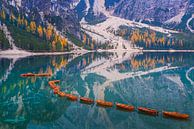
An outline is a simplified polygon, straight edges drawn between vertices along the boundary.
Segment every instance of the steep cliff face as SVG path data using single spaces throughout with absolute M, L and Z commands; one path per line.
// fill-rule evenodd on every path
M 76 35 L 80 28 L 79 22 L 82 20 L 89 22 L 94 22 L 92 21 L 99 22 L 105 20 L 107 15 L 115 15 L 115 16 L 131 20 L 133 20 L 155 25 L 168 27 L 169 28 L 178 28 L 187 29 L 187 21 L 191 18 L 194 11 L 194 0 L 3 0 L 4 6 L 13 6 L 17 8 L 20 12 L 24 13 L 29 17 L 38 21 L 47 21 L 55 24 L 60 31 L 68 30 L 70 32 Z M 192 26 L 192 23 L 188 24 Z
M 162 23 L 177 15 L 181 12 L 185 11 L 187 8 L 189 4 L 189 1 L 187 0 L 159 0 L 161 1 L 155 0 L 148 0 L 144 1 L 140 0 L 123 0 L 118 3 L 114 10 L 114 14 L 120 17 L 126 18 L 127 19 L 140 21 L 145 20 L 152 20 L 157 21 Z
M 90 22 L 97 21 L 95 22 L 103 21 L 106 17 L 105 15 L 107 11 L 106 10 L 105 4 L 105 0 L 80 0 L 80 1 L 76 8 L 75 9 L 79 17 L 80 22 L 82 20 L 88 21 L 86 22 Z
M 116 5 L 113 10 L 113 15 L 127 19 L 131 20 L 140 21 L 157 25 L 164 25 L 168 27 L 175 28 L 181 28 L 182 26 L 183 30 L 186 26 L 186 22 L 191 16 L 193 12 L 194 14 L 194 0 L 159 0 L 161 1 L 155 0 L 149 0 L 145 1 L 139 0 L 120 0 Z
M 176 28 L 176 27 L 180 28 L 179 25 L 182 27 L 186 27 L 186 23 L 189 18 L 191 17 L 192 13 L 194 13 L 194 0 L 81 0 L 76 8 L 79 16 L 79 19 L 85 18 L 86 21 L 90 21 L 98 19 L 105 19 L 106 14 L 110 14 L 119 17 L 127 19 L 132 20 L 143 22 L 160 26 L 164 26 L 172 28 Z
M 76 35 L 78 34 L 80 28 L 79 21 L 77 15 L 77 14 L 74 10 L 75 7 L 79 1 L 80 0 L 3 0 L 3 6 L 7 8 L 10 8 L 15 7 L 16 10 L 21 13 L 25 15 L 29 18 L 37 21 L 38 22 L 49 22 L 56 26 L 58 30 L 63 31 L 67 31 Z
M 194 33 L 194 29 L 193 31 L 194 25 L 194 19 L 193 21 L 194 17 L 194 0 L 191 0 L 188 5 L 186 9 L 185 10 L 181 12 L 177 15 L 170 19 L 165 22 L 164 26 L 165 26 L 178 29 L 184 30 Z

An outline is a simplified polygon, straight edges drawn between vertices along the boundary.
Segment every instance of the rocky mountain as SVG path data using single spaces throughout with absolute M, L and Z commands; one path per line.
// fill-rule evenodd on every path
M 56 26 L 56 28 L 60 31 L 67 31 L 75 35 L 79 32 L 80 28 L 79 21 L 77 20 L 78 18 L 76 12 L 75 14 L 74 6 L 76 6 L 76 2 L 79 0 L 3 0 L 2 2 L 2 6 L 5 8 L 7 8 L 7 11 L 13 10 L 19 12 L 17 13 L 23 14 L 30 19 L 32 19 L 39 23 L 43 22 L 47 22 L 51 23 Z
M 188 0 L 178 0 L 174 1 L 170 0 L 159 0 L 161 1 L 153 0 L 144 1 L 140 0 L 123 0 L 119 2 L 119 4 L 115 7 L 114 12 L 115 16 L 116 15 L 127 19 L 140 21 L 144 20 L 157 21 L 162 23 L 168 20 L 177 15 L 181 12 L 185 11 L 189 3 L 188 4 Z
M 80 0 L 80 1 L 75 9 L 78 15 L 80 20 L 84 18 L 87 22 L 96 21 L 101 21 L 105 19 L 106 19 L 107 14 L 110 14 L 119 17 L 131 20 L 159 26 L 169 27 L 173 29 L 176 28 L 182 28 L 182 29 L 186 28 L 186 24 L 187 20 L 191 17 L 194 12 L 194 0 L 159 0 L 161 1 L 155 0 Z
M 146 1 L 138 0 L 121 0 L 114 8 L 113 13 L 114 15 L 127 19 L 149 23 L 160 25 L 171 25 L 172 28 L 176 27 L 176 25 L 183 24 L 187 25 L 186 24 L 186 22 L 191 16 L 193 12 L 194 14 L 194 0 L 159 0 L 161 1 L 155 0 L 150 0 Z M 174 26 L 172 26 L 173 23 Z
M 175 28 L 183 28 L 181 29 L 187 28 L 187 22 L 194 12 L 194 0 L 159 0 L 161 1 L 155 0 L 3 0 L 4 7 L 11 6 L 16 7 L 19 11 L 24 13 L 30 17 L 40 21 L 48 21 L 56 25 L 59 30 L 67 30 L 76 35 L 80 28 L 79 21 L 84 20 L 88 22 L 95 22 L 93 23 L 104 21 L 108 13 L 109 14 L 119 17 L 140 22 L 162 26 L 174 29 Z

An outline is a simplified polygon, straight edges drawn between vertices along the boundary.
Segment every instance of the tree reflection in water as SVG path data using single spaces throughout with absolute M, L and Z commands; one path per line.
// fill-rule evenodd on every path
M 113 109 L 106 109 L 93 106 L 84 105 L 77 103 L 71 103 L 70 101 L 58 97 L 53 94 L 48 85 L 48 81 L 57 79 L 61 80 L 60 85 L 63 91 L 81 96 L 89 97 L 93 99 L 103 99 L 109 101 L 127 103 L 136 106 L 150 106 L 159 110 L 174 110 L 190 114 L 192 118 L 194 116 L 190 108 L 193 107 L 193 69 L 194 63 L 192 60 L 194 54 L 188 53 L 151 53 L 137 54 L 125 53 L 121 54 L 113 53 L 88 53 L 74 58 L 74 55 L 54 56 L 41 56 L 29 57 L 16 60 L 10 59 L 0 59 L 0 68 L 2 73 L 0 73 L 0 101 L 0 126 L 3 128 L 50 128 L 91 128 L 95 129 L 104 128 L 141 128 L 150 129 L 154 127 L 162 129 L 166 127 L 178 129 L 180 126 L 184 129 L 194 127 L 192 120 L 184 123 L 176 121 L 165 120 L 160 117 L 156 118 L 152 118 L 134 113 L 127 113 L 119 112 Z M 39 73 L 52 73 L 52 76 L 48 78 L 21 78 L 19 74 L 28 73 L 28 72 Z M 172 124 L 169 126 L 169 122 Z

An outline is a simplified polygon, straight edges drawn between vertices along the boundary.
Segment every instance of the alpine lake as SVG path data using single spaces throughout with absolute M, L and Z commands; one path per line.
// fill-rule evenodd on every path
M 53 56 L 33 56 L 22 58 L 0 58 L 0 129 L 88 129 L 194 129 L 194 53 L 142 53 L 97 53 L 93 52 L 82 55 L 76 55 L 72 54 Z M 59 86 L 63 92 L 78 96 L 87 97 L 95 100 L 99 99 L 115 103 L 117 102 L 134 106 L 136 111 L 129 112 L 117 110 L 115 106 L 108 108 L 100 107 L 95 104 L 89 105 L 78 102 L 80 101 L 73 102 L 67 99 L 54 94 L 48 83 L 50 80 L 60 80 Z M 166 118 L 162 116 L 162 111 L 174 111 L 191 115 L 188 120 L 181 120 Z M 159 111 L 159 115 L 155 117 L 139 113 L 136 108 L 140 106 L 155 109 Z M 52 73 L 52 77 L 28 77 L 26 78 L 19 76 L 24 73 Z

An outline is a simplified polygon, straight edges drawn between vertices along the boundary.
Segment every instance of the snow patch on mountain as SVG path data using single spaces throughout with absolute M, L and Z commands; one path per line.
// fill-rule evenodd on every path
M 79 4 L 80 0 L 76 0 L 78 1 L 75 1 L 70 4 L 70 8 L 72 9 L 76 9 L 74 8 Z
M 86 7 L 84 11 L 84 16 L 86 16 L 88 14 L 90 7 L 91 9 L 90 2 L 89 0 L 85 0 L 84 2 L 85 2 Z M 86 22 L 85 19 L 85 17 L 82 17 L 81 22 Z
M 90 5 L 89 0 L 85 0 L 86 6 L 86 10 L 85 10 L 86 12 L 87 14 L 90 8 Z
M 183 4 L 183 8 L 180 9 L 180 13 L 177 15 L 168 20 L 167 23 L 169 22 L 170 23 L 177 23 L 178 24 L 182 22 L 182 19 L 184 15 L 185 15 L 188 10 L 188 8 L 189 2 L 186 2 Z
M 176 24 L 181 23 L 182 19 L 185 14 L 185 11 L 180 12 L 178 15 L 177 15 L 174 17 L 170 19 L 165 22 L 165 23 L 169 24 L 167 23 L 178 23 Z
M 98 14 L 102 13 L 106 15 L 107 11 L 106 10 L 105 4 L 105 0 L 95 0 L 94 3 L 94 7 L 93 8 L 95 15 L 100 15 Z
M 121 50 L 132 50 L 131 42 L 127 40 L 125 40 L 121 37 L 114 34 L 119 28 L 119 27 L 123 25 L 125 26 L 143 28 L 147 28 L 155 31 L 160 32 L 165 34 L 178 33 L 177 31 L 165 29 L 160 27 L 152 26 L 142 23 L 132 21 L 109 15 L 106 20 L 106 21 L 103 22 L 95 25 L 91 25 L 83 21 L 81 23 L 83 30 L 84 31 L 88 34 L 94 39 L 98 42 L 104 43 L 108 42 L 115 47 L 114 48 L 114 49 Z
M 81 25 L 84 31 L 88 34 L 94 39 L 98 42 L 104 43 L 109 42 L 110 42 L 111 45 L 113 45 L 115 50 L 120 50 L 118 51 L 127 50 L 132 50 L 132 47 L 130 41 L 125 40 L 122 38 L 118 36 L 114 35 L 114 33 L 112 33 L 112 32 L 117 30 L 118 26 L 117 27 L 117 23 L 120 23 L 120 21 L 115 20 L 110 17 L 104 22 L 100 23 L 96 25 L 90 25 L 87 23 L 81 23 Z
M 22 0 L 12 0 L 8 2 L 10 3 L 9 4 L 15 7 L 21 7 L 22 3 Z
M 180 13 L 177 15 L 173 17 L 165 22 L 165 23 L 169 24 L 167 23 L 174 23 L 178 24 L 182 22 L 182 19 L 185 14 L 187 10 L 187 6 L 188 2 L 185 2 L 184 4 L 184 8 L 180 9 Z

